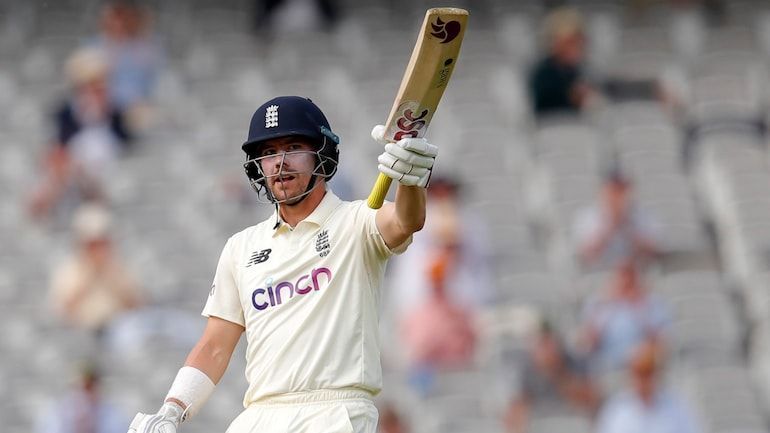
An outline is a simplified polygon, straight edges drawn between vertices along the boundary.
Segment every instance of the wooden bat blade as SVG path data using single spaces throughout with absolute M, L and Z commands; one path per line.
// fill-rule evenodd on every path
M 427 11 L 417 40 L 386 123 L 385 139 L 393 142 L 409 137 L 418 138 L 424 136 L 433 117 L 456 64 L 464 35 L 468 17 L 467 10 L 456 8 L 434 8 Z M 381 173 L 367 201 L 370 207 L 376 209 L 381 207 L 392 180 Z

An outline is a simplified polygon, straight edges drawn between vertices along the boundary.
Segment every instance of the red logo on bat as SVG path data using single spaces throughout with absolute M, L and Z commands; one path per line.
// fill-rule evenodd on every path
M 460 32 L 461 28 L 461 24 L 457 21 L 450 21 L 445 23 L 440 17 L 437 17 L 435 23 L 430 23 L 433 30 L 431 34 L 433 36 L 442 39 L 441 43 L 444 44 L 450 42 L 456 38 Z
M 399 110 L 400 114 L 390 132 L 394 141 L 398 141 L 404 138 L 418 138 L 424 135 L 424 129 L 427 124 L 426 118 L 430 112 L 429 109 L 425 109 L 419 110 L 419 104 L 413 101 L 403 103 Z

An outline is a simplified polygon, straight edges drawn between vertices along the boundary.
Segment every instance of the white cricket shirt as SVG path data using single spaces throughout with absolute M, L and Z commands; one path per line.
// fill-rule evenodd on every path
M 277 215 L 235 234 L 227 241 L 218 264 L 213 286 L 202 314 L 221 318 L 245 326 L 247 339 L 246 374 L 249 386 L 244 397 L 244 406 L 270 395 L 311 390 L 355 387 L 377 394 L 381 387 L 380 351 L 378 334 L 380 290 L 387 260 L 392 254 L 404 251 L 412 238 L 394 250 L 387 247 L 375 224 L 376 211 L 367 207 L 364 201 L 343 202 L 328 189 L 326 194 L 316 209 L 293 229 L 284 223 L 274 230 Z

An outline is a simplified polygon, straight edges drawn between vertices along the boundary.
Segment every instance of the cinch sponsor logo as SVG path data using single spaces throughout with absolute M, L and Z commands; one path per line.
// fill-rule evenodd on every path
M 319 268 L 315 268 L 308 274 L 302 275 L 295 282 L 286 281 L 280 282 L 274 286 L 269 283 L 266 288 L 257 288 L 252 292 L 251 299 L 253 307 L 258 310 L 264 310 L 270 307 L 281 305 L 284 300 L 290 299 L 296 295 L 305 295 L 314 291 L 318 291 L 323 287 L 327 287 L 332 277 L 332 273 L 330 269 L 323 267 Z

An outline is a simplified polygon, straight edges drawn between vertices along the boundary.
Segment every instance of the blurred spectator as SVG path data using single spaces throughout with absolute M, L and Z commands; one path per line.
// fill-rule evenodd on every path
M 709 24 L 713 26 L 718 26 L 726 24 L 728 19 L 727 3 L 726 0 L 696 0 L 692 1 L 682 0 L 674 0 L 674 4 L 696 4 L 700 3 Z
M 585 78 L 582 67 L 585 57 L 586 44 L 581 14 L 571 8 L 563 7 L 555 9 L 547 15 L 544 23 L 545 43 L 547 47 L 547 54 L 534 66 L 529 79 L 530 94 L 535 115 L 541 115 L 560 112 L 577 112 L 597 93 Z
M 635 349 L 634 354 L 629 363 L 630 389 L 622 391 L 608 400 L 601 410 L 597 426 L 597 433 L 697 433 L 701 431 L 696 422 L 695 418 L 685 403 L 674 393 L 662 389 L 659 383 L 659 377 L 663 369 L 663 354 L 660 345 L 649 341 L 643 343 Z
M 96 199 L 102 196 L 102 184 L 110 172 L 114 161 L 130 142 L 131 134 L 125 123 L 125 114 L 110 99 L 107 88 L 108 63 L 99 51 L 92 49 L 80 49 L 67 60 L 66 70 L 72 89 L 71 94 L 61 104 L 55 114 L 56 135 L 51 149 L 45 157 L 45 176 L 31 200 L 30 211 L 34 216 L 46 216 L 65 198 L 86 199 Z
M 617 169 L 611 169 L 607 175 L 601 190 L 600 202 L 578 214 L 575 221 L 573 231 L 577 252 L 582 265 L 588 268 L 610 269 L 630 260 L 643 263 L 657 254 L 657 238 L 656 223 L 653 216 L 635 204 L 633 200 L 633 189 L 631 181 Z
M 111 404 L 105 400 L 100 392 L 100 374 L 93 365 L 83 367 L 76 387 L 54 405 L 38 422 L 37 433 L 124 433 L 129 421 L 124 415 Z
M 476 335 L 470 313 L 446 297 L 444 284 L 447 269 L 453 267 L 453 259 L 450 251 L 436 256 L 429 266 L 429 273 L 432 286 L 431 296 L 423 303 L 407 314 L 402 323 L 403 336 L 409 358 L 413 384 L 422 392 L 430 392 L 432 374 L 437 370 L 466 367 L 472 360 L 476 341 Z
M 630 260 L 616 269 L 609 289 L 593 296 L 587 301 L 583 314 L 582 338 L 583 350 L 597 362 L 595 366 L 601 370 L 610 370 L 621 368 L 626 365 L 635 347 L 643 341 L 649 340 L 662 342 L 670 318 L 668 309 L 658 297 L 651 294 L 643 286 L 637 265 Z
M 587 108 L 598 106 L 606 100 L 653 99 L 675 106 L 679 103 L 674 96 L 665 90 L 656 77 L 646 77 L 635 78 L 620 76 L 605 76 L 599 71 L 589 79 L 584 67 L 588 55 L 584 24 L 581 14 L 574 8 L 564 6 L 553 9 L 546 17 L 543 24 L 546 52 L 545 56 L 535 64 L 530 74 L 529 81 L 530 96 L 534 113 L 539 117 L 558 113 L 574 114 Z
M 507 430 L 512 433 L 522 433 L 527 431 L 530 418 L 557 416 L 568 414 L 583 414 L 587 416 L 593 416 L 599 405 L 599 394 L 589 375 L 585 364 L 569 353 L 561 340 L 547 321 L 543 321 L 535 338 L 529 348 L 528 355 L 520 371 L 521 389 L 509 406 L 505 418 Z
M 269 35 L 271 31 L 276 30 L 288 31 L 318 27 L 328 30 L 332 29 L 339 19 L 340 13 L 339 5 L 336 0 L 256 0 L 255 5 L 255 28 L 258 33 Z M 282 19 L 276 20 L 277 15 L 282 15 Z
M 137 129 L 144 129 L 151 120 L 150 103 L 156 80 L 163 62 L 163 53 L 157 38 L 150 31 L 149 12 L 132 2 L 118 1 L 106 4 L 103 8 L 100 20 L 100 33 L 88 45 L 103 52 L 110 66 L 109 85 L 110 95 L 115 104 L 127 111 L 131 125 Z
M 72 256 L 55 271 L 51 284 L 50 293 L 51 303 L 57 314 L 65 321 L 72 325 L 92 330 L 100 333 L 111 320 L 121 313 L 136 308 L 142 304 L 142 297 L 137 284 L 114 252 L 110 232 L 110 214 L 98 204 L 86 204 L 77 210 L 74 219 L 74 230 L 77 244 Z
M 447 274 L 444 283 L 445 294 L 452 303 L 476 310 L 490 302 L 494 294 L 494 288 L 491 267 L 490 244 L 485 226 L 478 223 L 478 216 L 468 211 L 463 205 L 459 183 L 451 178 L 434 175 L 428 188 L 427 216 L 424 229 L 414 235 L 412 244 L 406 252 L 394 259 L 389 276 L 388 305 L 395 311 L 401 313 L 416 305 L 423 304 L 431 291 L 431 283 L 424 269 L 429 265 L 426 260 L 447 250 L 451 251 L 453 256 L 453 266 L 446 270 Z
M 392 404 L 386 404 L 385 406 L 379 409 L 380 415 L 379 414 L 378 433 L 407 433 L 408 429 L 396 409 Z

